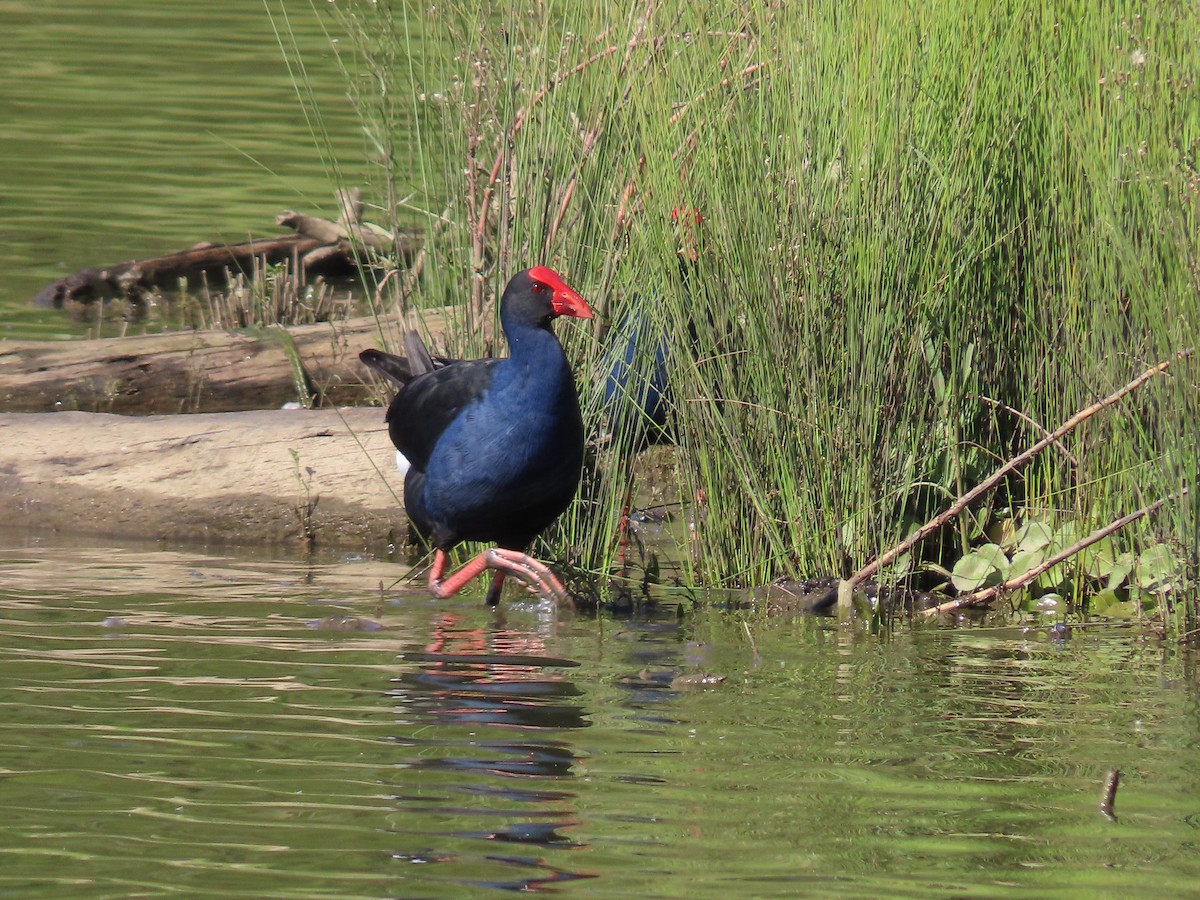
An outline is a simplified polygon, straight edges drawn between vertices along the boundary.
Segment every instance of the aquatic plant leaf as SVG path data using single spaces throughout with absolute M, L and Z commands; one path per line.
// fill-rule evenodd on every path
M 1123 583 L 1134 568 L 1136 558 L 1130 552 L 1120 553 L 1112 539 L 1106 538 L 1081 552 L 1078 557 L 1080 567 L 1092 580 L 1106 583 L 1106 587 L 1115 589 Z
M 1009 561 L 1002 548 L 992 543 L 974 549 L 959 559 L 952 572 L 952 582 L 959 591 L 968 592 L 1002 583 L 1006 578 L 1009 567 Z
M 1048 558 L 1048 548 L 1044 548 L 1036 550 L 1018 550 L 1011 558 L 1009 573 L 1009 578 L 1015 578 L 1023 575 L 1042 563 Z
M 1017 523 L 1013 518 L 1005 516 L 994 518 L 988 527 L 987 534 L 992 543 L 999 545 L 1008 552 L 1012 552 L 1016 547 L 1017 543 L 1016 538 L 1018 528 Z
M 1149 547 L 1138 556 L 1135 579 L 1138 586 L 1147 591 L 1161 591 L 1171 589 L 1174 585 L 1179 564 L 1175 554 L 1168 545 L 1160 543 Z
M 1071 579 L 1071 573 L 1064 562 L 1053 566 L 1037 577 L 1034 582 L 1035 589 L 1043 591 L 1067 592 Z M 1045 551 L 1049 553 L 1049 548 Z
M 1038 521 L 1026 521 L 1018 530 L 1015 538 L 1017 549 L 1022 550 L 1039 550 L 1049 545 L 1054 537 L 1054 533 L 1048 524 Z
M 1127 551 L 1118 555 L 1114 561 L 1108 576 L 1108 587 L 1116 589 L 1126 582 L 1135 568 L 1136 560 L 1133 552 Z
M 926 339 L 923 349 L 926 362 L 930 368 L 930 384 L 933 390 L 934 400 L 939 407 L 943 407 L 947 397 L 946 384 L 940 365 L 940 352 L 931 339 Z
M 1124 599 L 1115 589 L 1107 588 L 1092 596 L 1089 601 L 1089 608 L 1092 614 L 1106 617 L 1126 619 L 1136 617 L 1138 610 L 1137 603 Z

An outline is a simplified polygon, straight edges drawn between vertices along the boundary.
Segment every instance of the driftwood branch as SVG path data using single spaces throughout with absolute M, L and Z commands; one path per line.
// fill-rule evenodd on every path
M 998 485 L 1011 473 L 1030 461 L 1046 448 L 1055 444 L 1081 424 L 1165 371 L 1176 361 L 1192 354 L 1193 350 L 1189 348 L 1149 368 L 1122 387 L 1096 402 L 1080 410 L 1054 431 L 1025 451 L 1004 463 L 982 482 L 962 495 L 946 510 L 926 523 L 909 537 L 865 566 L 844 582 L 839 592 L 839 606 L 846 606 L 840 601 L 843 596 L 848 601 L 855 587 L 952 521 L 975 501 Z
M 323 244 L 332 244 L 349 239 L 349 230 L 342 225 L 320 217 L 313 216 L 290 210 L 286 210 L 276 218 L 276 223 L 282 227 L 289 227 L 302 236 L 309 237 Z
M 34 305 L 60 308 L 73 305 L 86 305 L 110 298 L 127 297 L 139 300 L 157 292 L 176 291 L 181 283 L 223 285 L 239 274 L 249 277 L 266 266 L 289 263 L 300 280 L 353 278 L 363 269 L 373 269 L 379 266 L 374 254 L 400 253 L 399 265 L 408 266 L 423 243 L 421 234 L 391 235 L 360 224 L 361 200 L 356 191 L 340 192 L 341 220 L 337 222 L 289 210 L 277 217 L 276 224 L 293 229 L 291 234 L 233 244 L 203 243 L 179 252 L 106 266 L 84 268 L 48 286 L 33 299 Z
M 967 607 L 984 605 L 1002 594 L 1006 594 L 1024 587 L 1048 570 L 1131 523 L 1156 511 L 1164 505 L 1188 495 L 1188 488 L 1159 500 L 1102 527 L 1022 574 L 997 585 L 960 596 L 950 601 L 922 611 L 921 616 L 928 618 Z

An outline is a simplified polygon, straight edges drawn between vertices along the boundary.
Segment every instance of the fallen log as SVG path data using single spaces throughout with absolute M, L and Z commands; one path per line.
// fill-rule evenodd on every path
M 88 535 L 224 545 L 303 543 L 377 550 L 392 542 L 404 545 L 407 528 L 400 501 L 403 483 L 392 462 L 394 455 L 380 408 L 335 410 L 281 410 L 185 416 L 127 417 L 93 413 L 0 414 L 0 519 L 7 527 Z
M 381 329 L 394 336 L 401 333 L 393 321 L 367 317 L 313 325 L 248 329 L 236 332 L 214 331 L 183 332 L 70 342 L 0 341 L 0 412 L 46 412 L 69 410 L 131 414 L 220 412 L 277 408 L 290 401 L 316 406 L 360 403 L 375 395 L 357 358 L 360 350 L 380 345 Z M 442 313 L 427 313 L 424 324 L 436 335 L 445 327 Z
M 184 283 L 194 290 L 203 285 L 224 289 L 239 275 L 249 279 L 265 267 L 287 263 L 301 284 L 317 280 L 354 279 L 360 272 L 410 266 L 423 243 L 423 236 L 416 231 L 394 235 L 360 224 L 362 204 L 357 190 L 339 193 L 342 215 L 337 222 L 288 210 L 276 218 L 276 225 L 293 228 L 292 234 L 232 244 L 205 242 L 175 253 L 100 267 L 87 267 L 47 286 L 32 301 L 35 306 L 58 308 L 75 308 L 114 298 L 127 298 L 139 303 L 156 294 L 175 291 Z
M 85 268 L 47 286 L 32 300 L 35 306 L 59 308 L 81 305 L 86 306 L 109 298 L 126 297 L 141 299 L 154 293 L 176 290 L 181 281 L 197 286 L 205 281 L 218 285 L 227 285 L 228 273 L 251 273 L 257 269 L 256 260 L 263 260 L 268 266 L 290 261 L 294 271 L 300 271 L 300 261 L 319 248 L 326 246 L 325 242 L 299 234 L 237 244 L 201 244 L 187 250 L 158 257 L 124 262 L 109 266 Z M 349 258 L 343 258 L 341 267 L 332 264 L 325 274 L 330 277 L 340 277 L 352 270 Z

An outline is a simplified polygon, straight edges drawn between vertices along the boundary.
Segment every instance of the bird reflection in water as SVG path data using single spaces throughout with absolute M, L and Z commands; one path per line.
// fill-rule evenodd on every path
M 483 863 L 534 870 L 515 879 L 471 878 L 482 886 L 527 890 L 593 875 L 569 871 L 540 856 L 496 854 L 496 843 L 561 850 L 585 847 L 567 834 L 577 824 L 574 792 L 560 788 L 576 775 L 576 750 L 566 734 L 589 725 L 582 705 L 572 701 L 583 693 L 563 672 L 577 666 L 573 660 L 549 657 L 541 634 L 505 627 L 494 620 L 486 627 L 474 627 L 452 612 L 435 616 L 431 638 L 422 649 L 403 653 L 402 660 L 408 666 L 391 691 L 403 731 L 393 739 L 407 750 L 395 798 L 398 813 L 422 813 L 424 828 L 411 829 L 424 840 L 444 839 L 447 847 L 395 854 L 400 860 L 468 865 L 475 877 Z

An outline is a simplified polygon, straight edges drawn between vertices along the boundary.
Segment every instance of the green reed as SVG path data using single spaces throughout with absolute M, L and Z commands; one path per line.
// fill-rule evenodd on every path
M 1200 312 L 1200 12 L 1187 2 L 993 2 L 720 4 L 440 3 L 337 1 L 337 26 L 352 38 L 342 54 L 379 177 L 373 193 L 397 225 L 423 224 L 429 239 L 420 279 L 396 282 L 400 310 L 449 305 L 459 311 L 449 353 L 481 353 L 496 340 L 495 299 L 512 272 L 537 261 L 557 267 L 594 304 L 599 318 L 590 331 L 573 323 L 557 328 L 576 361 L 591 431 L 603 433 L 606 335 L 625 304 L 640 302 L 648 327 L 670 344 L 680 496 L 704 495 L 696 541 L 680 551 L 689 580 L 720 585 L 756 584 L 777 576 L 852 572 L 1072 413 L 1197 341 Z M 1001 518 L 1078 522 L 1081 533 L 1195 482 L 1200 410 L 1194 354 L 1112 410 L 1104 411 L 1008 481 L 979 510 L 920 553 L 925 564 L 948 567 Z M 603 568 L 631 470 L 617 439 L 598 447 L 598 482 L 550 540 L 557 553 Z M 1169 542 L 1193 587 L 1200 506 L 1194 490 L 1118 536 L 1122 550 Z M 678 251 L 696 259 L 689 276 L 680 277 Z M 910 559 L 884 574 L 899 578 Z

